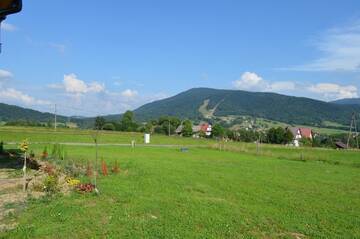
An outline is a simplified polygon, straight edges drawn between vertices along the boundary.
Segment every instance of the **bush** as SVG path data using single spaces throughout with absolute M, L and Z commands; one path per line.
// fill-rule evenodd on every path
M 45 149 L 44 147 L 41 157 L 43 159 L 47 159 L 48 155 L 47 148 L 45 145 Z
M 44 191 L 50 194 L 55 193 L 59 191 L 58 184 L 58 178 L 56 176 L 48 175 L 44 180 Z
M 115 131 L 115 125 L 112 123 L 105 123 L 102 128 L 103 130 L 114 131 Z
M 63 145 L 58 144 L 54 144 L 53 147 L 51 155 L 52 158 L 56 160 L 64 160 L 66 158 L 67 154 L 65 149 Z
M 0 143 L 0 154 L 4 153 L 4 144 L 2 140 Z

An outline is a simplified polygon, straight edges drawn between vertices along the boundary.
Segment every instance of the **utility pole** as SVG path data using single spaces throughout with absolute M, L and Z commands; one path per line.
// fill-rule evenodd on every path
M 171 134 L 170 129 L 170 120 L 168 120 L 168 136 L 172 135 Z
M 352 115 L 352 116 L 349 132 L 347 143 L 347 148 L 349 148 L 350 144 L 350 138 L 353 137 L 354 137 L 356 141 L 356 146 L 358 150 L 359 146 L 358 136 L 357 123 L 356 115 L 355 111 Z M 353 129 L 354 127 L 354 132 L 352 131 Z
M 57 131 L 57 106 L 55 103 L 54 112 L 54 130 Z

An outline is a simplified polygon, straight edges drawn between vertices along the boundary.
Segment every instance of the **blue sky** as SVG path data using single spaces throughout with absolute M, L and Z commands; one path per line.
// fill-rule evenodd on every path
M 193 87 L 204 87 L 275 92 L 298 96 L 304 96 L 328 101 L 332 99 L 358 97 L 360 85 L 360 1 L 341 0 L 337 1 L 320 0 L 314 1 L 227 1 L 121 1 L 109 0 L 106 4 L 95 1 L 63 1 L 24 0 L 22 13 L 8 17 L 2 25 L 2 35 L 3 51 L 0 56 L 0 102 L 18 105 L 50 112 L 56 102 L 60 113 L 68 115 L 85 115 L 112 114 L 135 108 L 145 103 L 173 95 Z

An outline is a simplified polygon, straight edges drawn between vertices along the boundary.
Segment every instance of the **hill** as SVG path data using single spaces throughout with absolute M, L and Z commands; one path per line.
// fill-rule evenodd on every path
M 360 98 L 345 98 L 347 99 L 342 99 L 334 101 L 332 103 L 344 105 L 360 105 Z
M 138 120 L 143 121 L 158 117 L 162 115 L 168 115 L 196 120 L 230 119 L 236 122 L 237 116 L 248 116 L 293 124 L 297 124 L 317 126 L 324 126 L 330 122 L 342 125 L 348 124 L 353 111 L 360 111 L 360 106 L 352 105 L 343 105 L 332 103 L 301 97 L 288 96 L 274 93 L 255 92 L 251 92 L 236 90 L 222 90 L 206 88 L 194 88 L 169 98 L 146 104 L 135 110 L 135 114 Z
M 0 103 L 0 121 L 18 121 L 20 120 L 29 121 L 46 122 L 50 120 L 51 122 L 54 118 L 54 115 L 50 113 L 45 113 L 38 111 L 21 107 L 13 105 L 3 104 L 5 103 Z M 65 123 L 65 117 L 61 116 L 58 116 L 59 121 L 64 121 Z

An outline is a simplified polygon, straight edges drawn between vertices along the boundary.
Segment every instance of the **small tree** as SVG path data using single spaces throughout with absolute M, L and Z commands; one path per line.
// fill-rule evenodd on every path
M 106 122 L 105 118 L 98 116 L 97 118 L 96 116 L 94 128 L 97 129 L 102 129 L 103 127 L 106 123 Z
M 108 175 L 108 171 L 107 166 L 104 160 L 102 158 L 102 163 L 101 168 L 102 166 L 102 172 L 103 176 L 107 176 Z
M 193 133 L 192 128 L 192 124 L 190 120 L 186 120 L 185 122 L 184 120 L 182 131 L 182 135 L 186 137 L 191 137 Z
M 223 138 L 225 135 L 225 130 L 221 125 L 217 124 L 215 124 L 212 129 L 212 135 L 215 137 Z

